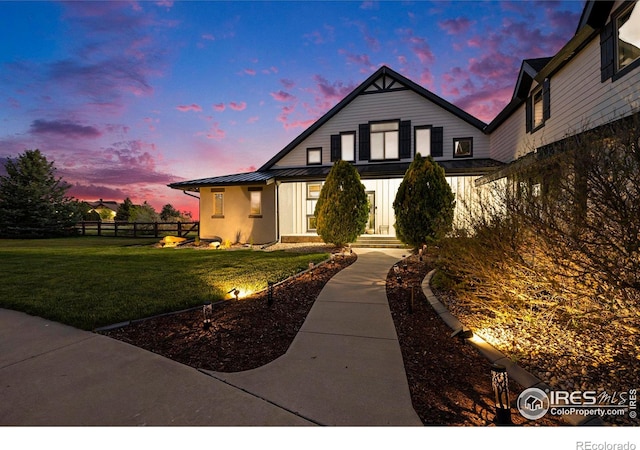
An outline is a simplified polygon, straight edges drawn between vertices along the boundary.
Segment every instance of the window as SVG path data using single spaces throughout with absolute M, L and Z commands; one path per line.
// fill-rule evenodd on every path
M 640 33 L 636 30 L 640 30 L 640 9 L 635 2 L 625 2 L 611 15 L 611 20 L 603 29 L 600 36 L 601 64 L 601 83 L 610 80 L 615 81 L 634 69 L 640 66 Z
M 416 126 L 414 130 L 415 153 L 419 153 L 423 156 L 431 155 L 431 126 Z
M 355 132 L 349 132 L 340 134 L 341 146 L 341 159 L 345 161 L 355 161 Z
M 262 217 L 262 188 L 249 188 L 250 200 L 250 217 Z
M 316 217 L 312 215 L 308 215 L 307 218 L 307 231 L 316 231 L 317 229 L 317 222 Z
M 213 195 L 213 217 L 224 217 L 224 190 L 216 190 L 212 189 Z
M 372 160 L 399 159 L 399 121 L 392 121 L 394 122 L 372 123 L 370 126 L 370 159 Z
M 526 131 L 531 133 L 536 131 L 544 125 L 546 121 L 550 116 L 550 79 L 545 79 L 542 85 L 533 91 L 526 103 Z
M 640 30 L 640 8 L 636 8 L 634 4 L 625 9 L 616 20 L 617 39 L 616 42 L 616 72 L 631 65 L 634 61 L 638 61 L 640 57 L 640 33 L 637 31 Z
M 543 116 L 543 102 L 542 91 L 540 88 L 533 96 L 533 115 L 532 113 L 533 121 L 533 128 L 536 128 L 542 125 L 544 121 Z
M 307 151 L 307 165 L 318 165 L 322 164 L 322 149 L 321 147 L 318 147 L 314 148 L 308 148 Z
M 322 183 L 308 183 L 307 186 L 307 199 L 317 199 L 319 198 L 322 187 Z
M 469 137 L 470 138 L 454 138 L 453 143 L 454 150 L 453 157 L 471 157 L 473 152 L 473 138 Z

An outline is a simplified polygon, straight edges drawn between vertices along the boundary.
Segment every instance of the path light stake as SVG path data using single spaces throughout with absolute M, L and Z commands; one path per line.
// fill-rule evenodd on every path
M 232 294 L 236 297 L 235 298 L 237 301 L 239 298 L 240 291 L 236 288 L 234 287 L 227 293 Z
M 207 330 L 211 327 L 212 311 L 212 306 L 211 302 L 206 302 L 203 306 L 203 317 L 204 315 L 203 323 L 203 327 L 206 331 Z
M 267 295 L 268 306 L 270 306 L 273 304 L 274 288 L 274 282 L 270 281 L 268 281 L 268 297 Z
M 494 422 L 498 425 L 512 425 L 509 397 L 508 374 L 504 365 L 494 364 L 491 367 L 492 387 L 494 392 L 496 411 Z
M 421 247 L 419 250 L 419 260 L 422 261 L 423 250 Z
M 309 265 L 310 275 L 312 279 L 313 277 L 313 271 L 314 273 L 315 264 L 312 262 L 310 262 Z
M 394 264 L 393 269 L 396 276 L 396 279 L 398 283 L 401 283 L 401 277 L 399 272 L 399 268 L 397 264 Z

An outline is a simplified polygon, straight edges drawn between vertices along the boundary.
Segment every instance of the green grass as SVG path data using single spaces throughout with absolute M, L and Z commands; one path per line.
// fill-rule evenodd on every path
M 160 248 L 150 246 L 159 239 L 142 239 L 99 237 L 68 238 L 39 240 L 0 240 L 0 307 L 21 311 L 88 330 L 111 324 L 201 305 L 207 301 L 215 301 L 231 297 L 227 292 L 233 288 L 250 292 L 265 288 L 268 281 L 278 281 L 307 268 L 310 261 L 317 263 L 327 258 L 328 254 L 299 254 L 287 252 L 263 252 L 247 250 L 234 251 Z

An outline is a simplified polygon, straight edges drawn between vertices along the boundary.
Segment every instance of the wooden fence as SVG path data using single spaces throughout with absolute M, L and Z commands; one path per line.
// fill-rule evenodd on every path
M 157 238 L 161 236 L 174 235 L 182 237 L 194 237 L 198 236 L 199 230 L 199 222 L 137 222 L 83 221 L 78 223 L 75 227 L 78 233 L 84 236 L 101 236 L 124 237 L 153 237 Z

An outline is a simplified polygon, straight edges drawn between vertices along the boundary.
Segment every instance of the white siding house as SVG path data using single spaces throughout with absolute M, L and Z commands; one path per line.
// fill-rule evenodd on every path
M 289 239 L 317 238 L 313 215 L 318 194 L 334 161 L 341 159 L 351 162 L 357 169 L 373 207 L 367 227 L 367 234 L 395 236 L 392 204 L 403 176 L 416 153 L 429 154 L 444 168 L 447 179 L 458 199 L 469 198 L 476 186 L 507 176 L 540 149 L 561 141 L 568 137 L 638 113 L 640 109 L 640 7 L 635 2 L 589 1 L 585 5 L 575 36 L 553 57 L 523 60 L 510 104 L 488 125 L 387 67 L 383 66 L 340 102 L 255 172 L 174 183 L 171 188 L 200 192 L 201 239 L 219 238 L 260 243 Z M 260 201 L 260 215 L 255 210 L 258 197 Z M 224 201 L 224 214 L 221 210 L 220 201 Z

